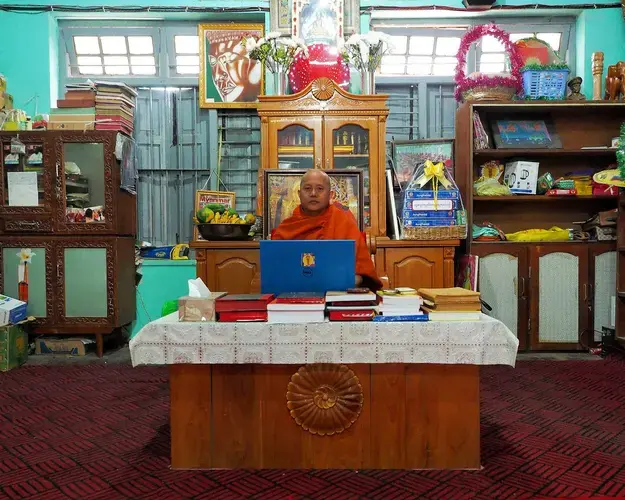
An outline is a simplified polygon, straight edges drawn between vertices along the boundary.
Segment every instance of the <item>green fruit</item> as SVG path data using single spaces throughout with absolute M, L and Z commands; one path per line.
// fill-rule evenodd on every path
M 226 210 L 226 209 L 223 204 L 212 203 L 211 204 L 207 204 L 206 207 L 210 208 L 214 213 L 218 213 L 223 214 Z
M 205 206 L 197 212 L 196 216 L 199 222 L 204 223 L 210 222 L 213 218 L 214 217 L 214 213 L 212 209 L 211 209 L 207 206 Z
M 230 215 L 236 215 L 238 218 L 238 214 L 237 212 L 234 208 L 230 208 L 227 210 L 227 214 Z

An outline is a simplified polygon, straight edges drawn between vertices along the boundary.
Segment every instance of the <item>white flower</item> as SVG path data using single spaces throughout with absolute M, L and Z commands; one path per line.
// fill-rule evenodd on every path
M 280 38 L 282 34 L 278 31 L 273 31 L 275 32 L 270 32 L 265 36 L 266 40 L 270 40 Z
M 346 46 L 355 46 L 359 45 L 359 44 L 361 37 L 359 34 L 352 34 L 349 38 L 345 43 Z
M 20 259 L 20 264 L 29 263 L 31 263 L 33 255 L 37 255 L 29 248 L 23 248 L 16 254 Z
M 245 48 L 248 53 L 251 52 L 260 46 L 254 38 L 251 37 L 246 39 L 245 44 Z

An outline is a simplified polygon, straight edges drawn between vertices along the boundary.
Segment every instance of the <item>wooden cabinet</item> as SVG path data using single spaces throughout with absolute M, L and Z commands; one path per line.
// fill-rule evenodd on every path
M 199 242 L 194 244 L 197 264 L 197 276 L 201 278 L 211 291 L 224 291 L 232 294 L 255 293 L 260 292 L 260 255 L 258 242 Z
M 594 332 L 610 324 L 611 298 L 614 294 L 616 258 L 615 245 L 610 243 L 571 243 L 522 244 L 512 243 L 474 243 L 472 253 L 479 256 L 479 288 L 483 299 L 493 308 L 491 315 L 500 320 L 519 338 L 520 350 L 552 350 L 556 349 L 581 350 L 599 338 Z
M 22 297 L 28 302 L 27 313 L 37 318 L 36 334 L 96 334 L 98 354 L 102 354 L 103 335 L 111 333 L 115 329 L 132 322 L 135 316 L 135 299 L 134 286 L 135 274 L 134 251 L 134 237 L 84 237 L 80 239 L 40 236 L 1 236 L 0 241 L 0 284 L 4 294 L 14 297 Z M 30 251 L 30 260 L 27 264 L 27 279 L 26 296 L 18 289 L 25 279 L 19 267 L 22 262 L 21 255 L 26 248 Z
M 102 354 L 103 336 L 133 321 L 135 310 L 135 279 L 134 246 L 136 231 L 136 195 L 122 187 L 122 162 L 118 159 L 128 138 L 116 132 L 102 131 L 42 131 L 22 133 L 0 132 L 1 157 L 0 194 L 0 282 L 4 294 L 28 301 L 28 312 L 37 318 L 35 333 L 72 334 L 93 334 L 97 335 L 98 355 Z M 32 258 L 21 268 L 20 254 L 32 252 Z
M 329 79 L 320 78 L 299 93 L 285 96 L 260 96 L 258 110 L 261 120 L 262 149 L 257 196 L 258 214 L 263 214 L 263 170 L 279 168 L 309 169 L 313 168 L 328 169 L 359 169 L 364 171 L 364 210 L 365 229 L 373 237 L 386 236 L 386 205 L 377 201 L 386 199 L 385 168 L 385 138 L 388 109 L 386 105 L 387 95 L 358 95 L 347 93 Z

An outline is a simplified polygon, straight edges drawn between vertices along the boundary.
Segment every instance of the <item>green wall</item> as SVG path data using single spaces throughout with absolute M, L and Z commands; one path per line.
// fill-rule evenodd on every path
M 14 97 L 16 107 L 24 109 L 30 114 L 34 114 L 37 103 L 39 112 L 47 112 L 58 96 L 58 18 L 79 17 L 75 14 L 45 13 L 17 13 L 0 11 L 0 32 L 3 36 L 3 42 L 0 46 L 0 70 L 8 79 L 9 91 Z M 584 78 L 584 91 L 588 97 L 591 92 L 591 76 L 590 59 L 592 52 L 599 50 L 604 52 L 606 66 L 620 60 L 625 60 L 625 24 L 620 8 L 583 10 L 579 16 L 576 28 L 576 65 L 575 72 Z M 54 2 L 32 2 L 38 4 L 75 5 L 83 7 L 99 5 L 116 6 L 132 5 L 153 6 L 181 6 L 172 0 L 58 0 Z M 462 7 L 462 0 L 361 0 L 362 7 L 411 6 L 429 6 L 435 4 L 441 6 Z M 268 7 L 269 0 L 257 2 L 238 0 L 221 0 L 218 6 L 231 8 Z M 218 16 L 209 13 L 203 14 L 175 15 L 175 19 L 202 20 L 215 20 Z M 588 0 L 542 0 L 545 5 L 572 5 L 586 3 Z M 191 7 L 207 7 L 211 2 L 204 0 L 185 0 L 184 5 Z M 527 0 L 500 0 L 499 5 L 518 5 L 527 4 Z M 82 17 L 92 20 L 102 19 L 103 15 L 83 13 Z M 151 17 L 174 17 L 163 14 L 152 14 Z M 364 15 L 361 24 L 368 24 L 368 16 Z M 17 3 L 13 1 L 0 1 L 0 5 Z M 604 0 L 596 4 L 611 4 L 611 0 Z M 108 18 L 114 17 L 109 13 Z

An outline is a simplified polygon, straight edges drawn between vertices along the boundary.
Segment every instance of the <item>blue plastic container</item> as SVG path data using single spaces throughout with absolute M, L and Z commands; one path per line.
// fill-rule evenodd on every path
M 556 100 L 563 100 L 566 94 L 566 89 L 569 73 L 569 69 L 555 70 L 530 70 L 522 71 L 523 85 L 525 96 L 534 99 L 544 98 Z

